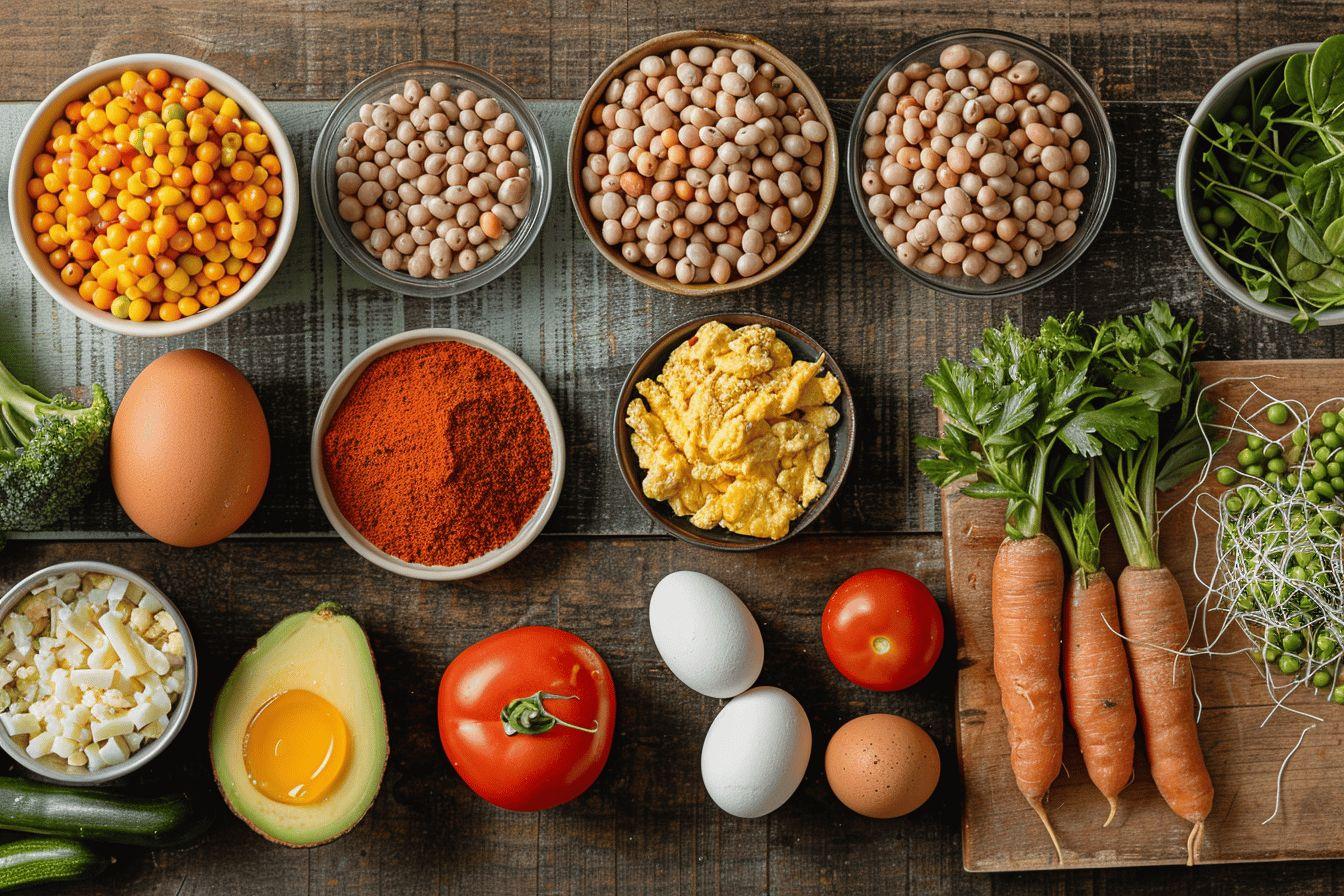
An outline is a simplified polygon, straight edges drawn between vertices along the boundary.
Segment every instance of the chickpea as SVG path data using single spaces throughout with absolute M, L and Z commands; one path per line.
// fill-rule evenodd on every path
M 986 283 L 1021 277 L 1040 264 L 1049 247 L 1074 235 L 1089 174 L 1090 145 L 1081 138 L 1083 123 L 1067 95 L 1041 81 L 1039 65 L 1031 59 L 1015 60 L 1007 50 L 995 50 L 986 55 L 959 43 L 943 48 L 936 67 L 917 62 L 889 76 L 883 91 L 863 118 L 865 165 L 861 180 L 868 214 L 901 263 L 937 275 L 977 277 Z
M 802 235 L 804 225 L 814 214 L 826 144 L 833 137 L 789 79 L 748 51 L 691 47 L 642 58 L 635 68 L 611 82 L 592 113 L 581 143 L 586 156 L 579 176 L 604 243 L 618 248 L 625 259 L 681 283 L 724 283 L 761 272 Z M 873 159 L 884 158 L 889 132 L 899 133 L 904 116 L 875 108 L 862 124 L 868 137 L 864 151 Z M 896 209 L 886 180 L 909 183 L 908 176 L 874 167 L 864 175 L 864 192 L 878 212 L 890 214 Z M 938 112 L 927 109 L 928 125 L 913 121 L 926 132 L 936 128 Z M 512 192 L 506 179 L 500 192 Z

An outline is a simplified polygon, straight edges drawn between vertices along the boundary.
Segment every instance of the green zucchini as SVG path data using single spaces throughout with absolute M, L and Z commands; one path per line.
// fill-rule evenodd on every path
M 89 788 L 70 787 L 36 782 L 20 778 L 0 776 L 0 829 L 72 837 L 85 840 L 154 848 L 186 846 L 198 840 L 212 823 L 216 814 L 212 803 L 204 804 L 183 794 L 160 796 L 137 796 Z
M 109 858 L 81 842 L 64 838 L 40 837 L 28 837 L 0 845 L 0 893 L 46 883 L 87 879 L 95 876 L 107 868 L 110 863 Z

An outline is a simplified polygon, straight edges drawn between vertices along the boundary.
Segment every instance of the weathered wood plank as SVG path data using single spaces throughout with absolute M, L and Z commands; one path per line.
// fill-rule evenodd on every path
M 54 16 L 38 4 L 12 8 L 0 38 L 0 57 L 9 60 L 0 99 L 37 99 L 82 64 L 120 54 L 158 50 L 200 57 L 239 76 L 265 98 L 334 99 L 372 70 L 412 58 L 453 58 L 491 70 L 530 98 L 577 98 L 609 61 L 636 43 L 668 31 L 697 27 L 756 33 L 780 47 L 808 71 L 827 96 L 857 99 L 881 63 L 927 36 L 955 28 L 988 27 L 1016 32 L 1040 41 L 1066 56 L 1113 99 L 1194 100 L 1238 60 L 1267 47 L 1299 40 L 1318 39 L 1339 30 L 1344 18 L 1331 4 L 1247 0 L 1234 4 L 1208 0 L 1178 4 L 1116 0 L 1080 5 L 1058 0 L 974 8 L 955 0 L 926 0 L 903 4 L 848 0 L 826 4 L 824 16 L 809 0 L 747 5 L 729 0 L 703 0 L 690 9 L 676 5 L 632 7 L 617 0 L 587 0 L 581 3 L 425 0 L 412 4 L 378 6 L 345 0 L 313 4 L 298 0 L 263 3 L 208 0 L 194 4 L 185 18 L 147 0 L 95 0 L 81 4 L 78 15 Z
M 202 333 L 166 341 L 114 338 L 62 311 L 38 288 L 18 257 L 7 219 L 0 220 L 0 358 L 47 388 L 67 388 L 103 382 L 116 399 L 144 366 L 169 348 L 196 346 L 223 353 L 252 379 L 267 411 L 275 446 L 272 481 L 259 511 L 243 531 L 255 534 L 328 532 L 308 476 L 308 442 L 312 418 L 326 388 L 344 363 L 372 342 L 410 327 L 455 326 L 482 333 L 517 350 L 548 383 L 565 422 L 570 452 L 569 477 L 551 532 L 590 534 L 644 534 L 651 525 L 629 496 L 611 458 L 611 404 L 630 363 L 665 329 L 686 318 L 724 308 L 754 308 L 794 322 L 819 339 L 840 360 L 854 388 L 862 434 L 849 481 L 818 527 L 825 531 L 932 531 L 938 527 L 937 493 L 916 472 L 912 435 L 931 434 L 932 420 L 919 378 L 943 356 L 965 356 L 983 328 L 1008 315 L 1028 323 L 1081 306 L 1091 314 L 1136 310 L 1158 297 L 1202 318 L 1211 336 L 1210 354 L 1225 357 L 1329 357 L 1344 349 L 1335 330 L 1299 337 L 1284 325 L 1262 320 L 1225 300 L 1196 269 L 1176 225 L 1174 205 L 1157 191 L 1169 182 L 1182 127 L 1174 116 L 1189 110 L 1182 104 L 1116 103 L 1109 110 L 1118 138 L 1121 188 L 1102 235 L 1084 260 L 1058 280 L 1025 297 L 990 302 L 954 300 L 914 285 L 867 241 L 846 195 L 841 195 L 806 263 L 752 292 L 721 301 L 681 299 L 648 293 L 605 263 L 584 237 L 562 189 L 556 194 L 540 242 L 517 269 L 484 289 L 452 300 L 426 300 L 387 294 L 351 273 L 318 233 L 306 197 L 298 235 L 279 275 L 250 307 Z M 305 168 L 327 103 L 274 103 Z M 65 528 L 69 531 L 117 535 L 134 531 L 105 487 Z M 537 102 L 554 161 L 561 161 L 574 103 Z M 29 109 L 27 104 L 0 104 L 0 156 L 8 155 Z
M 63 559 L 98 559 L 127 565 L 159 584 L 183 608 L 202 651 L 202 687 L 184 738 L 149 773 L 156 786 L 208 780 L 204 733 L 214 695 L 238 656 L 275 620 L 325 599 L 341 600 L 362 620 L 374 646 L 389 714 L 391 757 L 382 792 L 370 816 L 349 835 L 325 847 L 300 852 L 269 845 L 227 815 L 204 844 L 186 852 L 141 853 L 127 848 L 111 873 L 94 883 L 43 892 L 94 895 L 131 892 L 220 896 L 306 892 L 618 894 L 718 893 L 1035 895 L 1046 888 L 1062 896 L 1086 896 L 1098 892 L 1208 894 L 1333 891 L 1333 866 L 1322 862 L 1202 868 L 1192 875 L 1130 870 L 974 877 L 961 871 L 958 809 L 961 799 L 953 743 L 952 644 L 928 680 L 898 694 L 874 694 L 848 684 L 827 663 L 817 629 L 818 612 L 838 579 L 862 568 L 882 564 L 915 572 L 944 600 L 942 549 L 938 537 L 804 537 L 789 547 L 740 556 L 701 551 L 667 539 L 582 539 L 546 537 L 509 567 L 459 586 L 412 583 L 381 572 L 336 542 L 233 541 L 191 554 L 145 542 L 11 544 L 0 556 L 0 583 L 12 582 L 37 567 Z M 609 765 L 593 790 L 572 804 L 537 816 L 506 813 L 478 800 L 454 775 L 440 752 L 432 708 L 442 668 L 461 648 L 500 628 L 532 623 L 567 626 L 591 641 L 611 666 L 618 690 L 618 735 Z M 708 799 L 698 778 L 700 741 L 721 704 L 685 689 L 662 664 L 647 632 L 646 598 L 660 577 L 681 567 L 716 575 L 744 598 L 763 627 L 768 657 L 761 681 L 787 688 L 808 708 L 815 749 L 804 784 L 789 804 L 767 819 L 747 822 L 724 815 Z M 943 752 L 944 777 L 929 805 L 906 819 L 879 823 L 851 814 L 830 795 L 822 769 L 823 748 L 833 731 L 852 716 L 875 711 L 897 712 L 926 727 Z

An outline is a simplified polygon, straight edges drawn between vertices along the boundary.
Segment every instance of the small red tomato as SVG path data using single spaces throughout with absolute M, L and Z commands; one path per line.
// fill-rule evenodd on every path
M 616 697 L 610 671 L 598 653 L 582 639 L 564 630 L 533 625 L 499 632 L 463 650 L 447 667 L 439 685 L 438 722 L 443 747 L 455 770 L 476 793 L 497 806 L 516 811 L 540 811 L 572 800 L 587 790 L 601 773 L 611 750 L 616 712 Z
M 944 632 L 941 612 L 929 589 L 916 578 L 896 570 L 877 568 L 856 574 L 840 585 L 829 599 L 822 616 L 822 639 L 830 660 L 845 677 L 857 685 L 876 691 L 895 691 L 909 687 L 924 678 L 932 668 L 942 649 Z

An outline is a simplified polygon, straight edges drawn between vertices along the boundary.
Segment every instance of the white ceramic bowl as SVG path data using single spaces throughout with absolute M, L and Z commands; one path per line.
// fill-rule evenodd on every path
M 192 706 L 197 684 L 197 658 L 196 649 L 186 620 L 173 602 L 156 587 L 134 572 L 112 564 L 93 561 L 70 561 L 52 565 L 36 571 L 12 586 L 0 601 L 0 620 L 4 619 L 22 600 L 49 577 L 58 577 L 68 572 L 83 573 L 94 572 L 120 577 L 140 586 L 146 593 L 156 597 L 176 623 L 184 641 L 184 682 L 182 691 L 169 715 L 167 727 L 163 735 L 145 745 L 125 762 L 93 772 L 71 767 L 57 756 L 48 756 L 35 760 L 0 727 L 0 747 L 12 760 L 31 773 L 46 780 L 73 785 L 95 785 L 107 783 L 141 769 L 168 746 L 184 726 Z
M 1194 167 L 1200 160 L 1205 144 L 1196 129 L 1204 126 L 1212 115 L 1222 115 L 1237 102 L 1249 79 L 1298 52 L 1310 53 L 1320 45 L 1314 42 L 1290 44 L 1265 50 L 1241 62 L 1221 78 L 1203 98 L 1191 116 L 1180 146 L 1177 160 L 1175 192 L 1179 221 L 1183 235 L 1200 268 L 1225 294 L 1244 307 L 1260 315 L 1289 324 L 1297 314 L 1294 308 L 1261 302 L 1252 297 L 1244 284 L 1221 266 L 1204 242 L 1199 229 L 1192 192 L 1195 180 Z M 1315 318 L 1323 326 L 1344 324 L 1344 309 L 1318 313 Z
M 402 576 L 433 581 L 449 581 L 469 578 L 495 569 L 517 556 L 540 534 L 558 504 L 565 471 L 565 444 L 561 421 L 549 393 L 536 373 L 516 354 L 491 340 L 466 331 L 446 328 L 423 328 L 398 334 L 374 344 L 358 355 L 341 371 L 328 390 L 317 412 L 311 440 L 311 472 L 318 499 L 330 523 L 347 544 L 372 563 Z M 435 566 L 405 561 L 378 548 L 349 523 L 339 509 L 327 479 L 323 462 L 322 439 L 334 415 L 361 374 L 377 358 L 410 346 L 447 341 L 453 341 L 483 349 L 506 363 L 528 387 L 536 401 L 549 432 L 552 450 L 551 486 L 534 513 L 510 542 L 466 563 L 454 566 Z
M 173 336 L 204 328 L 240 310 L 261 291 L 280 266 L 292 240 L 296 226 L 299 203 L 299 174 L 294 154 L 277 120 L 252 92 L 228 74 L 199 60 L 168 54 L 148 53 L 123 56 L 96 63 L 73 75 L 52 91 L 39 105 L 20 134 L 10 169 L 8 203 L 10 220 L 21 254 L 36 279 L 59 304 L 94 325 L 125 336 Z M 31 225 L 35 207 L 26 190 L 35 157 L 41 152 L 51 128 L 70 100 L 84 97 L 96 86 L 110 81 L 129 68 L 144 71 L 157 66 L 173 75 L 204 78 L 211 86 L 236 99 L 245 115 L 260 124 L 281 164 L 284 207 L 265 259 L 252 278 L 233 295 L 223 299 L 215 306 L 172 322 L 123 320 L 84 301 L 73 287 L 66 286 L 34 241 Z

